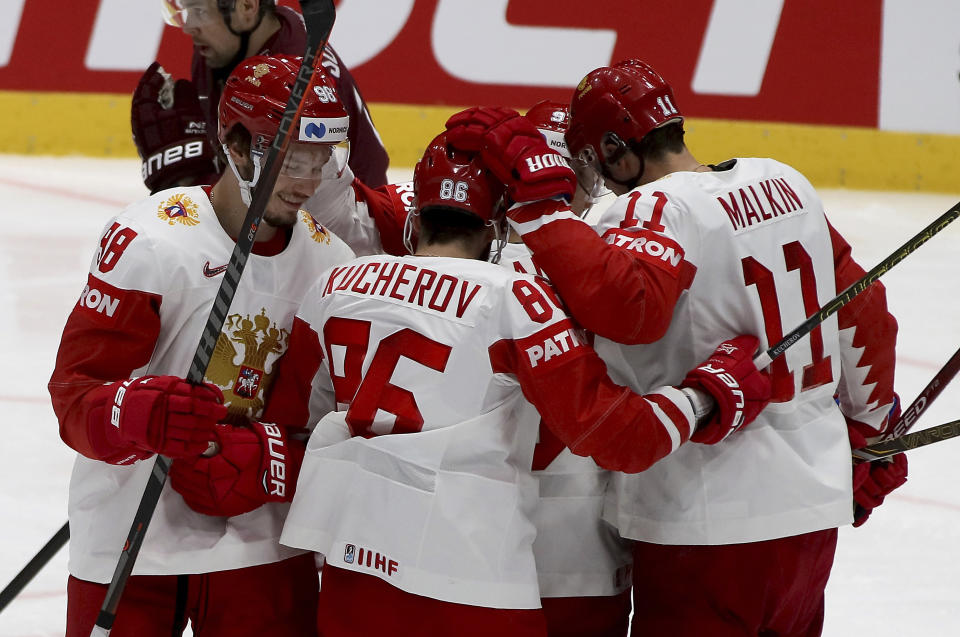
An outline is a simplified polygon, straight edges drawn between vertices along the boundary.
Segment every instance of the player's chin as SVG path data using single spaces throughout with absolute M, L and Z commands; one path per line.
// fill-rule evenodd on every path
M 264 218 L 267 222 L 276 227 L 284 227 L 292 225 L 296 222 L 300 209 L 307 198 L 293 197 L 286 197 L 275 194 L 265 212 Z

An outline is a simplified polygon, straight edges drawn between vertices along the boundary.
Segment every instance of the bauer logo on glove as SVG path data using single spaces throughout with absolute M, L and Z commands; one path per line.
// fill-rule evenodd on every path
M 142 161 L 142 179 L 152 193 L 181 184 L 190 185 L 212 181 L 218 170 L 214 152 L 207 138 L 207 126 L 194 85 L 187 80 L 175 80 L 155 61 L 143 75 L 133 95 L 131 110 L 131 126 L 134 140 Z

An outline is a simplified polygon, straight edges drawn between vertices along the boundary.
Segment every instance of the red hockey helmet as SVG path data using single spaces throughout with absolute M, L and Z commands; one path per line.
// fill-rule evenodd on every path
M 414 169 L 414 187 L 416 194 L 414 207 L 417 212 L 430 206 L 442 206 L 455 208 L 473 214 L 488 223 L 496 223 L 502 218 L 505 211 L 502 202 L 505 188 L 481 162 L 478 154 L 456 149 L 447 143 L 446 131 L 433 139 Z
M 569 127 L 570 119 L 570 113 L 569 106 L 560 102 L 542 100 L 530 108 L 525 115 L 540 131 L 544 137 L 549 147 L 568 159 L 571 157 L 564 135 Z
M 629 59 L 617 63 L 610 67 L 599 67 L 583 78 L 574 92 L 571 104 L 571 122 L 566 138 L 571 154 L 590 164 L 601 173 L 603 163 L 616 161 L 627 150 L 629 143 L 638 143 L 653 129 L 674 121 L 683 122 L 683 117 L 676 107 L 671 86 L 649 65 L 637 59 Z M 615 151 L 604 153 L 604 148 L 611 144 L 617 147 Z
M 245 60 L 233 70 L 226 82 L 219 104 L 219 138 L 223 143 L 228 132 L 237 125 L 243 125 L 251 134 L 251 152 L 258 154 L 265 154 L 278 130 L 285 108 L 302 61 L 300 57 L 255 56 Z M 293 123 L 292 141 L 307 142 L 335 145 L 340 144 L 347 139 L 349 116 L 339 97 L 334 83 L 317 64 L 311 89 L 305 97 L 299 120 Z

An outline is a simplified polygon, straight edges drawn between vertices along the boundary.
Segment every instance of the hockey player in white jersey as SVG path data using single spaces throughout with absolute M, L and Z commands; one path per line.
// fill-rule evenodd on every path
M 535 531 L 530 519 L 538 495 L 531 471 L 540 413 L 560 440 L 576 454 L 593 456 L 602 466 L 640 472 L 693 437 L 721 438 L 750 421 L 766 402 L 767 382 L 750 361 L 756 337 L 744 336 L 724 344 L 679 387 L 663 386 L 642 397 L 612 382 L 578 327 L 566 315 L 546 282 L 486 262 L 492 240 L 502 231 L 501 189 L 474 155 L 455 151 L 441 135 L 429 146 L 415 173 L 420 240 L 413 257 L 371 256 L 326 271 L 305 299 L 292 328 L 290 353 L 281 361 L 266 417 L 289 425 L 315 423 L 281 542 L 325 554 L 318 618 L 323 635 L 546 635 L 532 545 Z
M 628 61 L 588 73 L 573 94 L 571 126 L 566 136 L 572 155 L 594 168 L 596 178 L 621 196 L 601 217 L 598 228 L 587 227 L 564 203 L 566 166 L 545 160 L 549 150 L 523 117 L 502 115 L 502 109 L 482 109 L 457 124 L 506 186 L 514 205 L 509 219 L 580 323 L 597 334 L 596 349 L 615 375 L 637 392 L 676 381 L 719 340 L 737 333 L 757 332 L 766 348 L 863 274 L 842 237 L 829 225 L 815 190 L 797 170 L 770 159 L 734 159 L 711 167 L 696 160 L 683 143 L 682 120 L 669 85 L 651 67 L 639 61 Z M 832 563 L 838 526 L 852 522 L 853 497 L 870 512 L 865 486 L 883 494 L 904 481 L 905 462 L 872 468 L 864 480 L 851 481 L 850 438 L 881 435 L 895 421 L 893 375 L 896 322 L 886 309 L 884 287 L 877 283 L 771 365 L 774 399 L 754 425 L 713 446 L 689 444 L 640 475 L 620 477 L 604 512 L 625 537 L 634 539 L 634 634 L 816 636 L 822 628 L 824 589 Z M 461 143 L 457 129 L 449 130 L 452 143 Z M 487 130 L 477 144 L 477 126 Z
M 107 222 L 84 289 L 67 322 L 49 387 L 63 440 L 79 453 L 70 484 L 69 517 L 71 531 L 66 636 L 89 636 L 153 464 L 150 457 L 158 453 L 174 457 L 170 483 L 165 487 L 119 607 L 112 633 L 115 637 L 179 635 L 190 619 L 194 636 L 315 635 L 317 575 L 312 556 L 277 543 L 287 507 L 276 494 L 286 477 L 275 474 L 300 453 L 284 429 L 249 423 L 259 415 L 277 363 L 287 348 L 293 316 L 305 292 L 323 269 L 353 258 L 351 250 L 298 207 L 317 187 L 319 173 L 346 132 L 346 115 L 328 78 L 319 70 L 293 130 L 294 139 L 267 206 L 256 240 L 202 384 L 193 386 L 184 380 L 247 211 L 249 192 L 276 131 L 299 66 L 299 59 L 254 57 L 239 66 L 228 80 L 219 112 L 220 136 L 234 167 L 216 185 L 167 189 L 131 206 Z M 238 455 L 199 459 L 211 440 L 231 449 L 244 448 L 248 459 L 266 444 L 275 452 L 273 467 L 240 463 Z M 202 514 L 190 509 L 171 485 L 188 493 L 207 488 L 207 506 Z M 235 501 L 252 498 L 272 502 L 240 516 Z
M 539 483 L 539 499 L 532 515 L 537 534 L 533 547 L 548 637 L 622 637 L 627 634 L 631 609 L 630 592 L 630 570 L 632 562 L 630 542 L 622 539 L 615 528 L 601 518 L 604 493 L 612 473 L 599 467 L 592 459 L 573 454 L 545 424 L 541 423 L 538 442 L 534 452 L 533 472 Z M 545 138 L 548 147 L 570 161 L 564 135 L 569 126 L 569 106 L 544 99 L 533 106 L 524 114 Z M 500 260 L 501 265 L 517 272 L 543 276 L 517 232 L 511 231 Z M 578 185 L 571 202 L 571 210 L 583 216 L 594 202 L 591 194 Z

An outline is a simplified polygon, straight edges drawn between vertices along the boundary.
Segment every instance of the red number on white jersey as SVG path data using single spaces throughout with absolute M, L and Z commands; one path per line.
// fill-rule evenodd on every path
M 97 260 L 98 268 L 101 272 L 105 273 L 109 272 L 113 269 L 125 250 L 137 235 L 135 231 L 129 228 L 121 227 L 119 223 L 115 222 L 104 234 L 101 239 Z
M 661 233 L 665 230 L 665 226 L 661 223 L 663 210 L 667 202 L 667 195 L 661 191 L 657 191 L 652 194 L 657 200 L 650 219 L 642 222 L 641 227 L 647 230 L 654 232 Z M 620 222 L 620 227 L 626 229 L 635 228 L 638 224 L 638 220 L 635 215 L 635 211 L 637 202 L 642 196 L 641 192 L 635 191 L 630 193 L 630 201 L 626 211 L 624 221 Z
M 353 435 L 369 437 L 386 433 L 409 433 L 421 431 L 424 421 L 414 396 L 410 391 L 391 384 L 390 380 L 400 359 L 407 358 L 439 372 L 444 372 L 452 347 L 442 344 L 410 329 L 402 329 L 379 341 L 365 375 L 361 373 L 362 365 L 369 347 L 370 321 L 334 317 L 325 322 L 323 329 L 327 357 L 338 403 L 350 404 L 345 417 Z M 397 416 L 391 432 L 374 431 L 372 426 L 379 410 Z M 336 346 L 345 347 L 343 357 L 333 357 L 332 348 Z M 342 359 L 342 375 L 336 375 L 335 366 Z
M 767 340 L 772 346 L 783 338 L 783 329 L 774 274 L 752 257 L 744 257 L 742 261 L 745 285 L 756 285 L 760 299 Z M 811 258 L 799 242 L 794 241 L 782 246 L 787 271 L 798 270 L 805 313 L 808 318 L 819 310 L 817 295 L 815 275 Z M 822 331 L 819 325 L 810 332 L 811 364 L 804 367 L 802 374 L 801 391 L 807 390 L 832 382 L 832 364 L 829 356 L 824 356 Z M 793 372 L 788 369 L 785 356 L 780 356 L 771 363 L 772 402 L 787 402 L 795 396 L 795 385 Z

